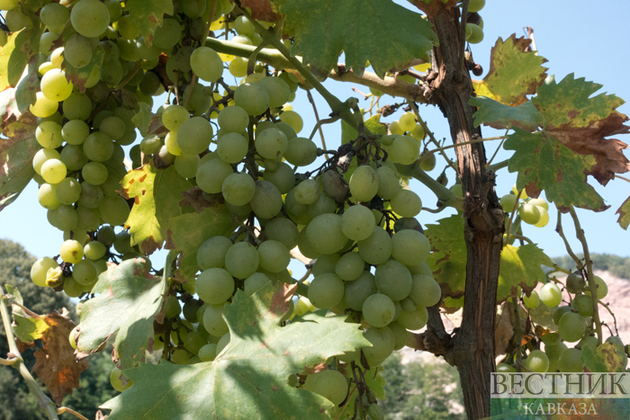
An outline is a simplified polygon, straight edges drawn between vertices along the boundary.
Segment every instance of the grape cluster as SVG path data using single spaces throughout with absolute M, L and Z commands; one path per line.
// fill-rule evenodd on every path
M 195 1 L 176 3 L 175 14 L 165 17 L 148 46 L 124 4 L 117 1 L 80 0 L 73 3 L 48 3 L 37 11 L 46 29 L 40 40 L 39 90 L 29 111 L 37 118 L 36 140 L 41 147 L 33 160 L 40 204 L 48 210 L 49 223 L 64 233 L 58 257 L 40 259 L 32 266 L 32 279 L 37 285 L 65 291 L 69 296 L 90 298 L 92 287 L 109 263 L 141 255 L 124 226 L 134 203 L 118 195 L 122 178 L 131 168 L 150 163 L 161 169 L 172 165 L 181 177 L 190 180 L 207 202 L 223 204 L 242 225 L 231 237 L 215 236 L 206 239 L 196 253 L 199 274 L 171 287 L 163 309 L 167 322 L 154 332 L 153 351 L 164 350 L 165 357 L 173 363 L 184 364 L 213 360 L 229 343 L 229 332 L 223 316 L 237 289 L 252 294 L 268 283 L 295 283 L 288 268 L 293 255 L 306 257 L 313 277 L 302 296 L 294 301 L 283 321 L 317 308 L 345 314 L 373 345 L 339 357 L 329 365 L 358 363 L 374 367 L 406 344 L 408 331 L 421 329 L 427 322 L 427 308 L 440 302 L 442 292 L 426 262 L 431 247 L 416 219 L 423 205 L 416 193 L 402 187 L 397 165 L 413 165 L 420 157 L 420 143 L 426 134 L 410 112 L 391 125 L 389 135 L 358 138 L 336 151 L 323 151 L 309 138 L 299 136 L 305 122 L 290 104 L 302 82 L 293 74 L 257 63 L 251 68 L 247 59 L 219 53 L 203 44 L 208 31 L 236 30 L 231 42 L 259 46 L 262 39 L 246 16 L 234 16 L 230 0 L 217 1 L 214 23 L 204 22 L 207 6 L 215 2 Z M 338 404 L 345 398 L 349 379 L 340 371 L 332 369 L 301 377 L 293 384 L 321 394 Z M 153 97 L 169 91 L 169 101 L 158 109 L 148 133 L 138 142 L 135 116 L 153 106 Z M 18 30 L 31 24 L 15 3 L 6 15 L 11 30 Z M 110 380 L 118 390 L 132 385 L 115 369 Z M 311 165 L 325 152 L 334 156 L 315 170 Z M 436 165 L 433 153 L 420 161 L 426 171 Z M 230 87 L 223 78 L 225 69 L 241 83 Z M 366 404 L 377 418 L 380 409 L 371 399 Z

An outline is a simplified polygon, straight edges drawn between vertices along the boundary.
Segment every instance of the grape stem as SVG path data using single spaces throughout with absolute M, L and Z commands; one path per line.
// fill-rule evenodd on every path
M 440 144 L 435 137 L 433 132 L 431 131 L 426 123 L 420 115 L 419 110 L 416 104 L 412 100 L 409 104 L 412 111 L 415 115 L 418 122 L 422 127 L 426 135 L 428 135 L 430 140 L 432 141 L 439 150 L 442 156 L 451 168 L 457 172 L 456 166 L 452 160 L 448 157 L 444 151 L 444 149 L 440 149 L 441 145 Z
M 521 365 L 522 355 L 522 338 L 523 332 L 521 328 L 519 302 L 518 298 L 515 295 L 513 298 L 513 307 L 515 319 L 514 326 L 515 331 L 514 334 L 514 339 L 518 349 L 516 353 L 516 362 L 517 366 Z M 517 289 L 517 295 L 521 295 L 521 288 L 520 285 Z
M 597 285 L 595 284 L 592 263 L 588 246 L 584 231 L 581 227 L 577 214 L 574 207 L 570 205 L 569 211 L 574 223 L 577 237 L 581 243 L 583 248 L 586 268 L 588 279 L 589 287 L 593 304 L 593 315 L 592 317 L 595 324 L 596 333 L 598 338 L 598 344 L 602 344 L 602 329 L 598 308 Z
M 572 250 L 564 232 L 562 226 L 562 213 L 558 211 L 558 216 L 556 228 L 556 231 L 560 236 L 562 238 L 568 253 L 571 257 L 576 263 L 578 269 L 582 269 L 583 265 L 580 259 Z
M 89 420 L 88 418 L 73 410 L 67 407 L 61 407 L 57 409 L 57 414 L 61 414 L 68 413 L 73 415 L 78 418 L 82 420 Z
M 38 404 L 49 420 L 58 420 L 55 403 L 46 396 L 42 389 L 38 385 L 24 363 L 19 350 L 17 344 L 11 325 L 10 317 L 6 304 L 7 298 L 4 294 L 4 289 L 0 285 L 0 294 L 3 294 L 0 298 L 0 313 L 3 323 L 10 352 L 12 356 L 9 360 L 14 368 L 18 370 L 21 375 L 26 382 L 30 390 L 37 398 Z
M 501 149 L 504 143 L 507 138 L 507 134 L 509 131 L 509 129 L 508 129 L 503 137 L 503 138 L 501 142 L 495 151 L 493 155 L 486 165 L 486 169 L 488 169 L 491 165 L 492 161 L 494 160 L 498 153 Z
M 605 308 L 610 314 L 613 318 L 613 320 L 615 331 L 615 335 L 619 336 L 619 332 L 617 322 L 616 317 L 612 310 L 610 309 L 609 305 L 603 302 L 599 301 L 599 304 Z M 612 331 L 611 334 L 612 336 Z
M 322 128 L 321 129 L 322 124 L 320 124 L 320 120 L 314 99 L 310 91 L 311 90 L 306 90 L 307 95 L 308 99 L 312 106 L 317 123 L 310 138 L 312 141 L 312 137 L 315 131 L 315 129 L 319 130 L 321 140 L 323 149 L 326 150 L 327 148 Z M 326 160 L 330 159 L 326 152 L 325 155 Z
M 505 244 L 509 241 L 512 235 L 511 230 L 514 220 L 516 213 L 516 209 L 517 209 L 520 196 L 521 196 L 522 190 L 520 190 L 517 195 L 516 198 L 515 203 L 510 214 L 510 218 L 508 219 L 508 223 L 506 227 L 506 239 L 503 244 Z
M 456 71 L 454 76 L 457 83 L 460 83 L 462 80 L 464 68 L 465 54 L 464 54 L 466 39 L 466 33 L 467 19 L 469 0 L 463 0 L 461 5 L 462 9 L 461 15 L 460 30 L 460 43 L 459 54 L 457 60 L 457 66 Z

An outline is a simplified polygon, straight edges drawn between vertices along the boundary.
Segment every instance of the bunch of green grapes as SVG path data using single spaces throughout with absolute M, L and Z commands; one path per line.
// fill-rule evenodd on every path
M 528 353 L 521 363 L 520 368 L 536 372 L 583 372 L 585 364 L 584 353 L 587 347 L 595 354 L 605 346 L 612 346 L 623 360 L 622 365 L 627 365 L 627 354 L 625 346 L 618 336 L 610 335 L 602 344 L 598 340 L 593 318 L 594 310 L 594 301 L 599 303 L 607 294 L 608 290 L 604 281 L 599 276 L 593 276 L 597 294 L 595 300 L 591 295 L 591 288 L 582 271 L 571 272 L 566 278 L 564 284 L 557 282 L 547 282 L 538 290 L 522 296 L 523 305 L 528 311 L 532 321 L 538 324 L 538 317 L 544 313 L 544 308 L 553 309 L 551 330 L 536 328 L 538 340 L 533 340 L 524 348 Z M 498 366 L 498 370 L 511 371 L 516 370 L 515 354 L 509 354 L 505 361 Z M 564 286 L 570 302 L 563 306 L 563 295 L 560 286 Z
M 523 235 L 521 221 L 539 228 L 546 226 L 549 222 L 549 205 L 547 201 L 541 197 L 537 198 L 529 198 L 524 189 L 519 192 L 513 185 L 512 192 L 501 197 L 500 202 L 503 209 L 509 215 L 506 218 L 506 230 L 511 219 L 513 223 L 510 226 L 511 236 L 508 238 L 507 232 L 503 238 L 511 245 L 514 241 L 514 234 L 519 235 Z

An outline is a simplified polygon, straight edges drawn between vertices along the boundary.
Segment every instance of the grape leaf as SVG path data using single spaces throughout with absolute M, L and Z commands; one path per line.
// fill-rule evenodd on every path
M 64 70 L 67 78 L 74 86 L 78 87 L 80 92 L 85 92 L 86 88 L 85 84 L 95 68 L 98 68 L 102 65 L 105 53 L 101 45 L 99 45 L 92 50 L 92 60 L 86 65 L 78 69 L 73 66 L 65 60 L 63 62 Z
M 0 211 L 14 201 L 30 181 L 35 173 L 32 164 L 33 157 L 40 147 L 35 138 L 36 120 L 32 114 L 28 113 L 21 116 L 20 120 L 16 120 L 19 114 L 15 100 L 15 90 L 7 88 L 2 94 L 2 134 L 8 138 L 0 139 Z
M 169 253 L 165 264 L 164 275 L 161 279 L 150 274 L 148 264 L 143 258 L 129 259 L 116 266 L 111 264 L 107 272 L 102 273 L 92 290 L 97 296 L 85 302 L 80 318 L 81 322 L 77 328 L 78 332 L 76 353 L 79 360 L 101 349 L 112 335 L 116 334 L 114 348 L 120 365 L 124 369 L 136 366 L 144 360 L 145 352 L 149 347 L 149 338 L 153 338 L 154 334 L 153 326 L 154 318 L 161 308 L 168 284 L 167 279 L 170 274 L 171 261 L 175 258 L 175 253 Z
M 35 53 L 38 48 L 39 42 L 40 32 L 32 28 L 28 28 L 20 30 L 17 35 L 14 41 L 15 45 L 19 48 L 13 50 L 8 61 L 8 81 L 11 86 L 15 87 L 20 80 L 27 65 L 37 54 Z
M 130 229 L 132 247 L 138 243 L 142 252 L 148 255 L 152 254 L 156 249 L 161 249 L 169 226 L 169 221 L 173 218 L 182 214 L 182 210 L 179 204 L 182 198 L 182 193 L 190 188 L 191 184 L 177 173 L 173 165 L 165 169 L 157 169 L 152 161 L 150 163 L 131 171 L 123 178 L 121 194 L 125 199 L 135 198 L 135 202 L 124 227 Z
M 501 252 L 501 256 L 500 269 L 497 292 L 497 303 L 501 303 L 507 298 L 516 294 L 517 286 L 521 286 L 528 294 L 535 287 L 537 282 L 545 282 L 546 276 L 540 265 L 552 266 L 553 264 L 550 258 L 539 248 L 533 244 L 529 244 L 519 247 L 515 247 L 509 244 L 504 246 Z
M 547 69 L 542 66 L 547 60 L 531 51 L 525 52 L 526 48 L 530 46 L 531 40 L 524 37 L 518 39 L 514 33 L 510 38 L 504 41 L 500 37 L 492 49 L 490 70 L 481 83 L 483 87 L 477 85 L 476 90 L 485 89 L 493 94 L 493 99 L 504 104 L 514 106 L 527 102 L 526 95 L 535 93 L 537 87 L 541 85 L 545 79 Z
M 27 111 L 30 105 L 34 104 L 36 100 L 36 94 L 39 89 L 38 66 L 38 60 L 37 56 L 33 56 L 29 61 L 27 67 L 27 71 L 26 73 L 19 82 L 16 88 L 15 95 L 18 108 L 21 113 L 23 113 Z
M 134 382 L 133 386 L 101 406 L 112 410 L 109 420 L 140 419 L 151 413 L 159 413 L 159 418 L 268 419 L 295 419 L 298 412 L 305 419 L 330 419 L 325 410 L 333 405 L 321 396 L 287 385 L 288 376 L 324 362 L 328 358 L 369 344 L 356 324 L 347 323 L 344 316 L 329 317 L 312 313 L 302 318 L 296 318 L 284 327 L 280 327 L 281 316 L 288 310 L 290 298 L 296 287 L 280 283 L 275 287 L 269 284 L 250 297 L 239 290 L 228 308 L 225 318 L 230 330 L 230 342 L 214 361 L 187 365 L 164 363 L 153 365 L 144 364 L 137 368 L 124 371 L 124 375 Z
M 620 207 L 615 214 L 619 214 L 618 222 L 621 227 L 626 231 L 630 222 L 630 197 L 624 201 L 624 203 Z
M 375 71 L 382 78 L 391 68 L 405 68 L 414 58 L 428 59 L 427 53 L 438 41 L 431 24 L 420 15 L 395 4 L 390 0 L 289 0 L 282 5 L 281 11 L 286 14 L 285 29 L 294 36 L 295 41 L 291 53 L 303 55 L 304 62 L 309 63 L 313 72 L 324 75 L 336 66 L 339 55 L 344 50 L 348 67 L 361 76 L 368 60 Z
M 590 346 L 585 346 L 582 350 L 582 361 L 587 371 L 594 372 L 621 372 L 625 371 L 625 367 L 627 362 L 627 358 L 617 350 L 613 344 L 604 342 L 597 347 L 595 351 Z
M 0 91 L 3 91 L 8 88 L 11 87 L 11 83 L 9 81 L 9 73 L 13 73 L 15 71 L 9 69 L 9 64 L 11 61 L 12 52 L 14 51 L 15 47 L 15 43 L 16 39 L 20 32 L 15 32 L 7 37 L 7 41 L 5 45 L 0 48 Z
M 197 249 L 209 238 L 213 236 L 230 234 L 239 223 L 226 208 L 224 204 L 215 203 L 192 213 L 186 213 L 171 219 L 169 228 L 167 232 L 167 242 L 164 248 L 182 251 L 178 263 L 179 268 L 175 274 L 176 281 L 187 282 L 199 269 L 196 258 Z M 196 227 L 191 230 L 191 226 Z
M 136 125 L 142 136 L 146 136 L 162 126 L 159 116 L 151 113 L 151 106 L 143 101 L 138 103 L 140 109 L 132 118 L 132 122 Z
M 251 15 L 254 19 L 269 22 L 276 22 L 280 17 L 276 9 L 269 0 L 241 0 L 241 6 L 249 8 L 251 12 Z
M 80 373 L 88 368 L 88 364 L 86 360 L 78 362 L 75 358 L 74 351 L 67 338 L 75 325 L 67 315 L 69 313 L 65 309 L 63 314 L 54 311 L 44 317 L 33 313 L 25 314 L 23 309 L 13 305 L 13 312 L 14 324 L 13 329 L 17 338 L 24 343 L 30 343 L 35 340 L 43 341 L 43 347 L 34 353 L 36 360 L 32 370 L 44 383 L 50 392 L 54 401 L 60 405 L 65 395 L 71 394 L 73 388 L 79 388 Z
M 586 175 L 592 175 L 604 186 L 617 173 L 624 173 L 630 170 L 630 161 L 624 156 L 623 150 L 629 146 L 617 139 L 606 139 L 608 136 L 630 132 L 630 128 L 623 123 L 629 120 L 627 116 L 615 110 L 625 102 L 614 95 L 601 94 L 591 97 L 602 85 L 586 81 L 582 78 L 575 79 L 573 74 L 569 74 L 559 83 L 552 82 L 538 87 L 537 96 L 531 100 L 544 117 L 544 129 L 568 148 L 579 154 L 594 156 L 596 164 L 586 170 Z
M 172 0 L 128 0 L 125 4 L 125 8 L 129 10 L 129 15 L 138 28 L 147 46 L 151 46 L 154 33 L 157 27 L 162 25 L 164 14 L 173 15 L 174 9 Z
M 498 129 L 504 129 L 513 127 L 517 127 L 527 131 L 533 131 L 543 124 L 542 116 L 535 107 L 531 101 L 528 101 L 516 106 L 511 106 L 503 104 L 493 99 L 485 97 L 471 97 L 469 104 L 478 108 L 474 115 L 476 128 L 482 124 Z
M 544 132 L 531 133 L 515 128 L 513 133 L 507 139 L 504 145 L 505 149 L 515 151 L 514 155 L 510 158 L 508 168 L 510 172 L 518 172 L 517 185 L 518 189 L 526 188 L 527 194 L 531 197 L 538 197 L 541 191 L 545 189 L 547 200 L 555 203 L 559 210 L 564 211 L 572 205 L 597 211 L 602 211 L 608 208 L 601 197 L 592 186 L 586 182 L 586 173 L 595 163 L 595 158 L 590 155 L 578 155 L 570 150 L 548 133 Z

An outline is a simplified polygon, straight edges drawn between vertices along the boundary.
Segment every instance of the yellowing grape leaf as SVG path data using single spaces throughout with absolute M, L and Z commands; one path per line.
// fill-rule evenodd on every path
M 621 227 L 626 231 L 630 222 L 630 197 L 624 201 L 624 203 L 620 207 L 615 214 L 619 214 L 618 222 Z
M 152 162 L 130 172 L 123 178 L 121 194 L 125 199 L 134 198 L 135 203 L 125 224 L 130 230 L 132 246 L 138 244 L 143 253 L 150 254 L 157 249 L 161 249 L 166 237 L 171 218 L 182 215 L 182 210 L 178 203 L 183 199 L 182 193 L 190 188 L 191 184 L 177 173 L 173 165 L 165 169 L 157 169 Z
M 537 96 L 531 100 L 544 117 L 544 129 L 565 146 L 579 154 L 594 156 L 596 164 L 586 170 L 586 175 L 593 175 L 603 186 L 617 173 L 624 173 L 630 170 L 630 162 L 622 153 L 628 146 L 620 140 L 605 138 L 612 135 L 630 133 L 630 127 L 623 124 L 629 120 L 627 116 L 615 110 L 625 102 L 616 96 L 603 93 L 593 97 L 594 93 L 601 89 L 602 85 L 586 81 L 582 78 L 575 79 L 573 74 L 569 74 L 559 83 L 552 82 L 538 87 Z
M 88 368 L 88 364 L 85 360 L 77 362 L 74 351 L 68 340 L 68 336 L 76 326 L 67 315 L 68 311 L 64 309 L 63 315 L 55 311 L 45 316 L 38 315 L 13 305 L 13 314 L 14 322 L 13 329 L 17 338 L 24 343 L 30 343 L 35 340 L 43 341 L 43 347 L 34 353 L 36 362 L 32 370 L 45 384 L 55 402 L 60 405 L 65 396 L 72 393 L 73 388 L 79 388 L 80 373 Z
M 20 114 L 17 108 L 14 89 L 6 89 L 1 95 L 0 112 L 2 116 L 2 135 L 8 138 L 0 138 L 0 211 L 14 201 L 30 181 L 35 173 L 32 164 L 33 157 L 40 147 L 35 138 L 36 120 L 32 114 L 28 113 L 21 116 L 20 120 L 16 120 Z
M 440 220 L 438 225 L 428 224 L 425 233 L 431 244 L 432 252 L 427 261 L 433 272 L 435 280 L 439 283 L 442 289 L 442 296 L 456 299 L 463 297 L 465 284 L 466 274 L 467 248 L 464 239 L 464 218 L 460 215 L 454 215 Z
M 111 264 L 108 270 L 101 274 L 91 292 L 98 296 L 85 302 L 80 318 L 80 323 L 77 327 L 78 332 L 76 353 L 79 360 L 101 349 L 112 335 L 116 334 L 114 345 L 115 353 L 123 369 L 132 368 L 144 360 L 145 352 L 149 347 L 149 339 L 154 337 L 153 323 L 155 315 L 160 311 L 167 288 L 167 279 L 170 274 L 171 264 L 175 257 L 175 253 L 170 252 L 166 260 L 163 278 L 159 278 L 150 274 L 148 262 L 142 258 L 129 259 L 116 266 Z
M 509 136 L 504 145 L 505 149 L 515 151 L 514 155 L 510 158 L 508 168 L 510 172 L 518 172 L 517 185 L 518 189 L 526 188 L 527 194 L 531 197 L 538 197 L 541 191 L 545 190 L 548 201 L 554 202 L 561 212 L 567 210 L 572 205 L 601 212 L 607 208 L 601 196 L 586 181 L 586 174 L 595 164 L 595 158 L 591 155 L 582 155 L 576 154 L 554 138 L 551 134 L 544 132 L 531 133 L 515 128 L 514 133 Z
M 11 84 L 9 81 L 9 72 L 10 74 L 9 63 L 13 52 L 15 48 L 15 43 L 16 39 L 20 32 L 15 32 L 7 37 L 7 41 L 5 45 L 0 48 L 0 91 L 3 91 L 11 86 Z
M 471 97 L 469 104 L 478 108 L 474 115 L 476 128 L 482 124 L 498 129 L 504 129 L 513 127 L 517 127 L 527 131 L 535 131 L 543 122 L 542 116 L 530 100 L 516 106 L 510 106 L 486 97 Z
M 129 10 L 129 15 L 138 28 L 145 42 L 148 46 L 152 45 L 153 36 L 157 27 L 162 25 L 164 14 L 173 15 L 174 9 L 172 0 L 129 0 L 125 2 L 125 8 Z
M 492 49 L 491 56 L 490 70 L 481 83 L 486 86 L 477 86 L 475 89 L 486 90 L 492 93 L 494 99 L 506 105 L 516 106 L 527 101 L 526 95 L 535 93 L 538 86 L 542 84 L 546 77 L 547 69 L 542 66 L 547 60 L 537 55 L 533 52 L 524 52 L 531 42 L 528 38 L 517 38 L 514 34 L 505 41 L 500 37 Z
M 533 244 L 529 244 L 519 247 L 515 247 L 509 244 L 504 246 L 501 252 L 501 256 L 500 269 L 497 292 L 497 303 L 501 303 L 507 298 L 516 294 L 517 286 L 521 286 L 524 291 L 530 293 L 538 282 L 545 282 L 546 276 L 540 265 L 552 266 L 553 264 L 551 260 L 543 251 Z
M 241 0 L 241 6 L 249 8 L 251 12 L 251 15 L 254 19 L 269 22 L 276 22 L 280 16 L 277 12 L 277 8 L 275 8 L 269 0 Z
M 361 76 L 368 60 L 378 76 L 382 78 L 388 70 L 395 68 L 405 68 L 416 58 L 428 60 L 427 52 L 439 42 L 431 24 L 420 15 L 395 4 L 390 0 L 288 0 L 281 6 L 281 11 L 286 14 L 285 29 L 294 37 L 293 54 L 302 55 L 305 62 L 311 65 L 311 70 L 318 74 L 325 75 L 336 66 L 339 55 L 343 50 L 346 58 L 346 65 Z
M 226 235 L 233 231 L 240 222 L 226 208 L 224 204 L 215 203 L 205 207 L 200 207 L 197 212 L 183 214 L 172 219 L 167 234 L 167 242 L 164 248 L 182 251 L 177 264 L 179 268 L 175 274 L 175 278 L 182 283 L 188 281 L 199 269 L 196 258 L 197 249 L 211 236 Z M 196 227 L 191 230 L 191 226 Z
M 289 386 L 287 380 L 289 375 L 306 371 L 331 357 L 369 344 L 358 325 L 345 322 L 345 316 L 326 316 L 320 313 L 313 313 L 297 318 L 284 327 L 280 327 L 280 319 L 289 308 L 289 301 L 296 287 L 280 283 L 276 286 L 267 285 L 250 297 L 239 290 L 228 308 L 225 318 L 230 330 L 230 342 L 214 361 L 185 365 L 162 363 L 155 365 L 144 364 L 137 368 L 124 371 L 124 375 L 135 382 L 130 388 L 101 406 L 112 411 L 108 420 L 135 420 L 146 417 L 148 413 L 159 413 L 159 418 L 224 419 L 296 419 L 299 412 L 299 418 L 313 420 L 330 418 L 325 412 L 333 404 L 313 393 Z
M 587 372 L 623 372 L 627 363 L 627 357 L 617 350 L 613 344 L 604 342 L 594 350 L 590 346 L 585 346 L 582 350 L 582 360 Z

